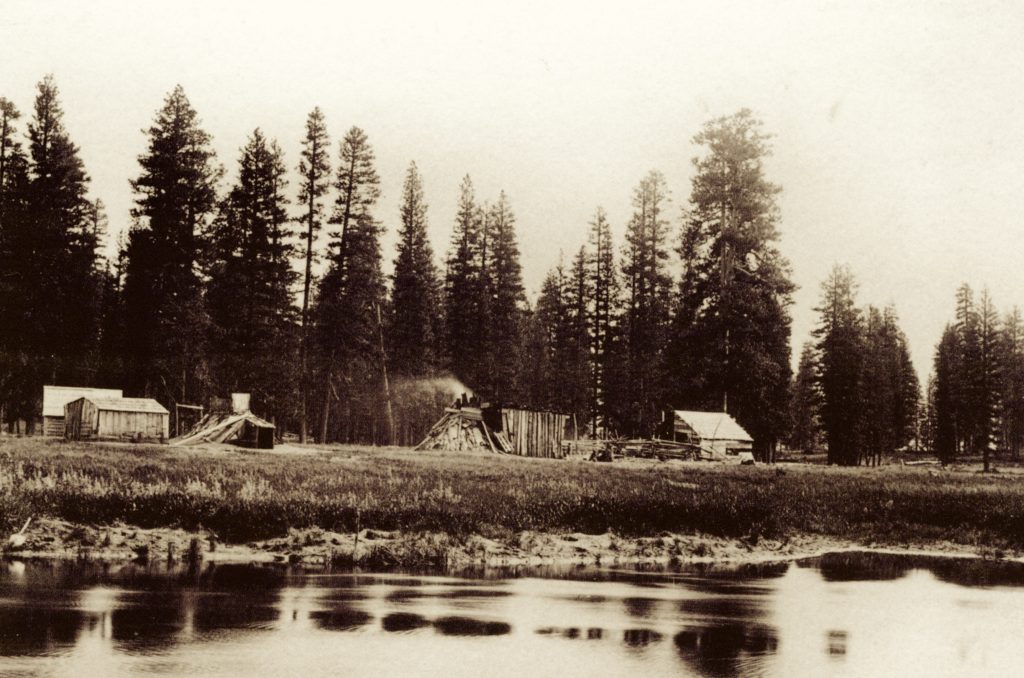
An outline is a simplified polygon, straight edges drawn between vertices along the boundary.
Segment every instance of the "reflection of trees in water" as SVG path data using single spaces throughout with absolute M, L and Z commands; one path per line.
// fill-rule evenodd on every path
M 679 610 L 687 616 L 749 621 L 764 616 L 765 608 L 769 601 L 766 596 L 717 596 L 706 598 L 692 598 L 679 600 Z
M 184 625 L 184 602 L 179 593 L 153 592 L 148 591 L 132 593 L 111 611 L 111 630 L 113 639 L 117 642 L 135 649 L 143 649 L 157 647 L 166 647 L 172 644 L 175 636 L 181 631 Z
M 40 655 L 62 646 L 70 646 L 75 642 L 78 632 L 85 620 L 85 615 L 77 610 L 57 608 L 5 607 L 0 610 L 0 656 L 17 656 Z
M 906 575 L 911 566 L 905 558 L 886 554 L 863 552 L 825 554 L 815 561 L 808 561 L 817 565 L 823 578 L 830 582 L 859 581 L 882 581 L 899 579 Z
M 623 634 L 623 642 L 628 646 L 632 648 L 643 648 L 662 639 L 662 635 L 655 631 L 648 629 L 626 629 Z
M 946 582 L 965 586 L 1024 585 L 1024 563 L 970 558 L 957 558 L 864 552 L 828 554 L 801 562 L 802 567 L 817 567 L 826 581 L 868 581 L 895 580 L 901 578 L 914 569 L 930 571 L 936 578 Z
M 211 564 L 203 573 L 200 579 L 201 588 L 216 590 L 266 591 L 283 588 L 286 582 L 285 572 L 275 567 L 255 567 L 250 565 L 234 564 L 225 564 L 217 565 Z
M 928 567 L 938 579 L 950 583 L 966 586 L 1024 586 L 1024 563 L 1009 561 L 996 561 L 968 558 L 948 559 L 930 559 L 933 561 Z
M 758 625 L 725 624 L 681 631 L 673 639 L 679 655 L 689 667 L 702 676 L 735 676 L 743 674 L 746 658 L 777 652 L 778 641 L 774 631 L 766 627 Z
M 427 597 L 427 594 L 421 590 L 409 588 L 400 588 L 389 592 L 385 597 L 385 599 L 391 602 L 399 603 L 422 598 Z
M 329 609 L 310 612 L 310 617 L 319 628 L 327 630 L 344 631 L 352 630 L 368 624 L 373 619 L 369 613 L 346 605 L 339 605 Z
M 196 600 L 193 620 L 194 628 L 198 631 L 206 631 L 246 627 L 252 628 L 267 627 L 278 619 L 280 613 L 277 606 L 277 595 L 260 592 L 255 592 L 250 594 L 240 594 L 209 593 L 202 595 Z
M 844 658 L 847 652 L 848 632 L 839 630 L 830 630 L 827 635 L 827 654 L 832 658 Z
M 430 625 L 430 622 L 421 615 L 410 613 L 393 613 L 385 616 L 382 620 L 382 626 L 385 631 L 392 632 L 402 632 L 415 630 Z
M 445 617 L 435 620 L 434 625 L 437 630 L 445 635 L 474 636 L 483 636 L 504 635 L 510 633 L 512 627 L 505 622 L 484 621 L 471 618 L 455 616 L 451 617 Z
M 626 598 L 622 601 L 628 615 L 636 618 L 645 619 L 650 618 L 653 610 L 658 601 L 650 598 Z

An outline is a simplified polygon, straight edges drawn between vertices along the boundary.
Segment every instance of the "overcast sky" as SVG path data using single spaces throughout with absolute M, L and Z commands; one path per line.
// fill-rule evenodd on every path
M 988 286 L 1001 309 L 1024 303 L 1020 272 L 1024 256 L 1024 4 L 1018 2 L 616 3 L 346 3 L 81 2 L 5 1 L 0 9 L 0 91 L 29 117 L 36 81 L 52 72 L 62 93 L 66 123 L 92 177 L 92 194 L 106 201 L 113 230 L 126 228 L 145 129 L 173 85 L 182 83 L 232 180 L 239 149 L 255 126 L 279 140 L 294 170 L 307 113 L 317 104 L 323 109 L 334 142 L 353 124 L 365 128 L 376 152 L 384 192 L 378 214 L 389 229 L 384 255 L 390 270 L 403 170 L 414 159 L 423 173 L 433 240 L 439 259 L 447 248 L 461 176 L 471 174 L 480 199 L 493 199 L 504 188 L 517 216 L 526 285 L 532 301 L 547 270 L 582 245 L 594 208 L 604 205 L 620 239 L 630 212 L 630 191 L 650 168 L 666 173 L 678 216 L 688 197 L 694 135 L 705 121 L 749 106 L 774 136 L 774 155 L 767 164 L 769 178 L 782 186 L 781 249 L 792 263 L 796 292 L 792 341 L 796 353 L 810 334 L 820 284 L 834 263 L 849 264 L 859 279 L 861 303 L 895 304 L 923 379 L 930 369 L 933 348 L 953 310 L 954 289 L 962 281 Z

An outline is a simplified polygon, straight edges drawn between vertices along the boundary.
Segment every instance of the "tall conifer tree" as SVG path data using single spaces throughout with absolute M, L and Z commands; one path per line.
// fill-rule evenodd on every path
M 693 160 L 695 172 L 680 250 L 683 268 L 670 352 L 676 403 L 695 409 L 722 409 L 733 415 L 755 439 L 755 455 L 770 462 L 776 442 L 786 426 L 790 378 L 790 308 L 793 285 L 789 278 L 789 264 L 777 249 L 779 216 L 776 198 L 781 189 L 766 178 L 762 162 L 770 153 L 769 136 L 762 131 L 762 123 L 747 109 L 709 122 L 693 139 L 705 152 Z
M 836 265 L 823 285 L 821 301 L 818 309 L 819 323 L 814 332 L 817 343 L 815 348 L 819 356 L 819 375 L 822 398 L 821 417 L 828 447 L 828 460 L 830 464 L 853 466 L 859 464 L 861 449 L 861 398 L 863 391 L 861 384 L 864 351 L 862 314 L 856 305 L 856 283 L 849 269 Z
M 164 403 L 193 402 L 206 396 L 210 386 L 206 363 L 208 319 L 203 296 L 203 282 L 196 270 L 206 244 L 209 223 L 217 208 L 217 187 L 224 170 L 216 163 L 209 135 L 200 128 L 198 115 L 179 84 L 167 97 L 148 131 L 147 149 L 139 158 L 142 173 L 131 183 L 136 195 L 135 222 L 128 245 L 125 291 L 128 343 L 132 364 L 130 389 L 156 397 Z
M 626 242 L 622 264 L 625 300 L 622 322 L 625 379 L 619 383 L 616 411 L 623 433 L 644 436 L 650 435 L 659 418 L 659 410 L 665 405 L 664 380 L 664 349 L 667 336 L 671 279 L 667 270 L 668 208 L 669 194 L 664 177 L 660 172 L 652 171 L 642 179 L 634 191 L 633 202 L 634 212 L 627 227 Z
M 400 209 L 401 223 L 397 255 L 392 280 L 391 362 L 396 373 L 417 376 L 432 372 L 437 366 L 437 351 L 441 326 L 438 274 L 427 232 L 427 205 L 424 198 L 422 183 L 416 164 L 412 162 L 407 170 Z
M 514 404 L 520 397 L 515 388 L 521 341 L 520 337 L 525 306 L 525 293 L 523 287 L 518 245 L 515 232 L 515 218 L 506 195 L 502 190 L 497 202 L 487 211 L 484 232 L 483 266 L 487 304 L 478 321 L 485 336 L 486 354 L 484 392 L 487 397 Z
M 609 387 L 621 292 L 610 225 L 604 209 L 599 207 L 590 223 L 589 242 L 588 283 L 593 293 L 590 322 L 592 407 L 591 434 L 596 436 L 599 430 L 608 433 L 610 411 L 609 405 L 613 400 L 609 392 Z
M 483 226 L 471 178 L 467 174 L 461 182 L 458 206 L 447 259 L 444 285 L 445 331 L 445 353 L 448 369 L 471 388 L 479 389 L 483 386 L 482 341 L 479 319 L 486 307 L 483 260 L 484 242 Z
M 302 145 L 301 160 L 297 168 L 300 175 L 298 200 L 305 210 L 299 220 L 302 225 L 302 251 L 304 267 L 301 313 L 300 362 L 300 441 L 305 443 L 308 438 L 310 395 L 309 354 L 310 348 L 309 325 L 309 312 L 313 282 L 313 268 L 316 258 L 317 237 L 322 225 L 324 208 L 322 200 L 329 190 L 330 182 L 329 140 L 323 114 L 317 106 L 307 117 L 306 132 Z
M 821 440 L 821 394 L 818 386 L 817 369 L 817 358 L 813 345 L 808 342 L 803 346 L 791 394 L 790 409 L 790 429 L 787 444 L 792 448 L 805 453 L 816 452 Z
M 295 353 L 295 310 L 292 303 L 292 287 L 296 280 L 290 261 L 292 251 L 284 191 L 286 170 L 280 148 L 256 129 L 241 152 L 237 182 L 223 202 L 215 225 L 212 247 L 214 253 L 207 296 L 215 340 L 211 344 L 212 368 L 218 388 L 252 393 L 254 409 L 274 418 L 282 428 L 296 413 L 293 405 L 297 388 L 292 357 Z
M 320 363 L 320 385 L 323 401 L 320 435 L 322 441 L 331 437 L 330 420 L 331 402 L 336 399 L 347 409 L 334 436 L 350 441 L 359 435 L 354 428 L 356 416 L 352 409 L 362 397 L 380 401 L 379 317 L 385 291 L 381 265 L 380 236 L 383 229 L 371 213 L 380 195 L 379 178 L 374 165 L 374 154 L 365 132 L 354 126 L 346 134 L 341 144 L 335 185 L 337 196 L 331 221 L 336 227 L 332 233 L 328 269 L 320 283 L 315 312 Z

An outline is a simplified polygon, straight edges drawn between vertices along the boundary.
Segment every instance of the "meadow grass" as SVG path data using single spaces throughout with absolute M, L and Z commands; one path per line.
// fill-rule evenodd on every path
M 693 463 L 610 464 L 373 449 L 337 448 L 291 454 L 79 443 L 26 439 L 0 439 L 0 524 L 12 531 L 30 515 L 46 515 L 80 523 L 107 524 L 119 521 L 144 527 L 175 527 L 213 530 L 223 541 L 244 542 L 286 534 L 289 528 L 319 527 L 343 532 L 363 528 L 509 536 L 522 530 L 598 533 L 610 531 L 626 536 L 653 536 L 662 532 L 701 533 L 724 537 L 777 538 L 803 533 L 885 544 L 949 541 L 981 547 L 1016 549 L 1024 548 L 1024 475 L 984 475 L 887 466 L 871 469 L 844 469 L 815 466 L 744 467 Z

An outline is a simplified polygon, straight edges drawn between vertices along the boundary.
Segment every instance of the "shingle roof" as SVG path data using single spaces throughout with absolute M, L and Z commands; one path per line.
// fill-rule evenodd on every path
M 750 436 L 730 415 L 720 412 L 703 412 L 678 410 L 674 412 L 675 419 L 684 421 L 704 440 L 732 440 L 754 442 Z

